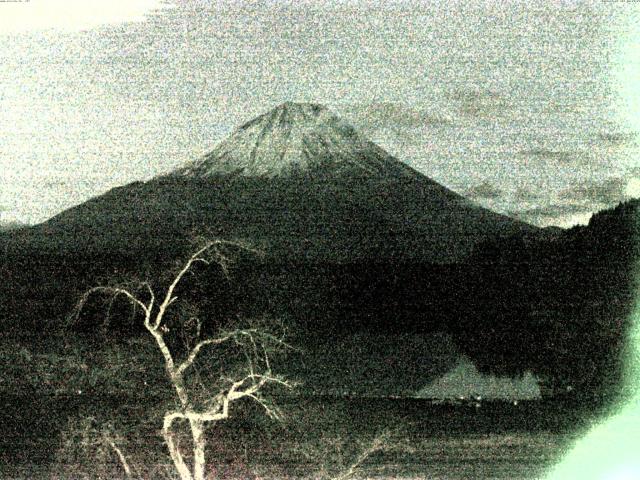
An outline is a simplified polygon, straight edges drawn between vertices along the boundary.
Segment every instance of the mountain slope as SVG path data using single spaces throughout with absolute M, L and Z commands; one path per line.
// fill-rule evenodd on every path
M 484 209 L 421 174 L 362 137 L 348 125 L 319 105 L 286 103 L 240 127 L 209 154 L 167 176 L 118 188 L 63 213 L 21 235 L 22 245 L 33 243 L 54 248 L 93 252 L 162 249 L 173 243 L 179 244 L 194 232 L 207 231 L 216 236 L 241 239 L 261 248 L 270 256 L 283 260 L 323 262 L 347 262 L 364 260 L 451 263 L 463 260 L 479 242 L 521 233 L 535 234 L 540 231 L 534 227 Z

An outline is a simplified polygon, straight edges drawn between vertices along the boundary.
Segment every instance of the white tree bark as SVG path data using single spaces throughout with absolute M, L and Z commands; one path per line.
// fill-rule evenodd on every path
M 106 292 L 114 296 L 123 295 L 135 306 L 140 307 L 144 314 L 144 326 L 154 340 L 164 359 L 164 366 L 180 405 L 178 410 L 167 412 L 164 417 L 162 433 L 175 469 L 182 480 L 204 480 L 206 468 L 206 424 L 229 418 L 230 403 L 248 397 L 262 405 L 270 416 L 277 416 L 277 412 L 266 403 L 259 395 L 260 389 L 269 383 L 277 383 L 290 388 L 290 383 L 283 379 L 272 375 L 267 350 L 263 344 L 270 343 L 280 347 L 285 345 L 282 340 L 253 329 L 239 330 L 229 332 L 218 337 L 200 340 L 189 352 L 183 361 L 177 364 L 164 336 L 168 330 L 163 327 L 163 319 L 168 309 L 177 299 L 174 293 L 181 281 L 194 264 L 199 262 L 209 265 L 211 261 L 204 255 L 211 250 L 216 249 L 215 258 L 226 274 L 228 259 L 216 248 L 231 242 L 211 241 L 195 252 L 176 275 L 162 297 L 162 301 L 155 312 L 156 295 L 148 283 L 143 284 L 149 292 L 149 299 L 146 303 L 127 289 L 118 287 L 94 287 L 85 293 L 76 311 L 77 316 L 91 294 L 97 292 Z M 212 405 L 207 408 L 198 409 L 192 403 L 192 399 L 184 377 L 185 372 L 194 364 L 204 347 L 219 345 L 232 340 L 246 339 L 252 348 L 247 348 L 248 374 L 237 380 L 229 380 L 229 388 L 212 395 Z M 192 438 L 193 460 L 191 468 L 186 462 L 176 440 L 173 425 L 176 420 L 186 420 L 189 426 Z M 256 373 L 254 369 L 260 364 L 264 372 Z

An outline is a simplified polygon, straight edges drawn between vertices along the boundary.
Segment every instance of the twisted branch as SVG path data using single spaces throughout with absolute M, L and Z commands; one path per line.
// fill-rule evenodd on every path
M 224 245 L 239 246 L 249 251 L 255 251 L 235 242 L 216 240 L 208 242 L 189 257 L 167 288 L 154 316 L 155 294 L 149 283 L 145 282 L 140 285 L 146 287 L 149 293 L 149 299 L 146 303 L 133 293 L 125 288 L 100 286 L 89 289 L 82 297 L 73 314 L 76 319 L 91 295 L 95 293 L 108 293 L 113 295 L 112 303 L 118 295 L 124 295 L 133 305 L 141 308 L 144 313 L 144 326 L 154 339 L 163 356 L 167 374 L 180 402 L 181 409 L 168 412 L 164 416 L 162 432 L 175 467 L 182 480 L 204 480 L 205 447 L 204 430 L 206 423 L 219 421 L 228 418 L 231 403 L 244 398 L 252 399 L 264 408 L 269 416 L 277 418 L 280 414 L 260 396 L 260 390 L 267 384 L 277 384 L 290 388 L 293 384 L 271 373 L 271 366 L 266 343 L 287 348 L 292 348 L 281 339 L 253 328 L 230 331 L 218 337 L 201 340 L 190 350 L 186 358 L 177 365 L 164 337 L 168 331 L 163 325 L 163 319 L 167 309 L 179 299 L 175 294 L 176 289 L 186 274 L 190 272 L 194 264 L 201 262 L 208 266 L 213 261 L 204 255 L 213 248 L 215 252 L 214 259 L 227 277 L 230 260 L 219 248 Z M 249 373 L 238 380 L 231 380 L 227 389 L 217 393 L 202 411 L 194 408 L 184 377 L 185 372 L 194 364 L 204 347 L 221 344 L 233 340 L 243 348 L 248 364 L 247 369 Z M 186 463 L 172 432 L 172 425 L 177 420 L 187 420 L 190 426 L 194 451 L 193 472 Z M 265 370 L 257 374 L 256 369 L 261 367 Z M 128 475 L 127 467 L 126 460 L 123 464 Z

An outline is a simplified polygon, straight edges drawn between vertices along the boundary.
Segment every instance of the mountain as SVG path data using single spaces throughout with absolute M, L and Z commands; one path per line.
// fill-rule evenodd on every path
M 359 134 L 349 125 L 321 105 L 285 103 L 241 126 L 209 154 L 168 175 L 118 188 L 58 215 L 45 223 L 21 233 L 20 249 L 29 244 L 56 252 L 128 252 L 135 249 L 169 257 L 174 253 L 161 254 L 171 245 L 184 245 L 192 232 L 207 232 L 218 237 L 240 239 L 264 250 L 268 257 L 289 261 L 334 262 L 344 263 L 367 260 L 454 263 L 463 260 L 479 242 L 518 234 L 537 235 L 540 229 L 482 208 L 411 168 Z
M 444 332 L 482 372 L 517 376 L 527 370 L 583 389 L 614 384 L 619 376 L 619 352 L 623 344 L 633 297 L 633 266 L 638 256 L 637 227 L 638 201 L 594 215 L 589 225 L 568 230 L 541 229 L 486 210 L 411 168 L 366 139 L 321 105 L 286 103 L 240 127 L 209 154 L 165 176 L 116 188 L 62 213 L 39 225 L 0 234 L 0 274 L 5 281 L 0 289 L 0 317 L 9 330 L 39 335 L 43 322 L 64 319 L 85 288 L 107 282 L 145 278 L 162 285 L 162 274 L 193 249 L 192 238 L 195 234 L 242 240 L 265 251 L 264 260 L 243 259 L 234 265 L 231 282 L 223 281 L 214 267 L 189 278 L 179 297 L 197 303 L 208 319 L 277 318 L 297 333 L 293 344 L 336 345 L 336 352 L 356 351 L 348 341 L 338 348 L 338 338 L 370 339 L 358 347 L 364 356 L 369 352 L 382 352 L 376 357 L 385 361 L 380 335 L 389 339 L 387 350 L 401 349 L 406 337 L 421 339 L 409 353 L 397 352 L 405 377 L 422 378 L 426 375 L 420 345 L 429 345 L 434 332 Z M 88 307 L 88 325 L 103 320 L 104 305 Z M 130 334 L 135 318 L 113 314 L 112 318 L 124 318 L 119 330 Z M 328 348 L 316 348 L 318 365 L 325 365 Z M 377 367 L 380 378 L 392 378 L 397 369 Z M 335 368 L 345 365 L 344 357 L 336 357 Z M 117 330 L 112 320 L 110 334 Z M 439 366 L 449 368 L 448 360 Z

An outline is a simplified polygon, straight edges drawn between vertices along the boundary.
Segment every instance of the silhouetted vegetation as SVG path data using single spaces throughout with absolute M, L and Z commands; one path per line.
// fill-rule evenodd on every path
M 298 206 L 287 225 L 272 224 L 271 217 L 248 213 L 240 191 L 261 195 L 275 206 L 273 195 L 295 198 L 304 184 L 275 187 L 265 194 L 260 180 L 230 177 L 207 189 L 176 178 L 157 180 L 166 187 L 141 184 L 130 186 L 126 198 L 119 195 L 117 189 L 98 202 L 116 203 L 119 219 L 90 216 L 92 206 L 86 204 L 45 225 L 0 236 L 6 254 L 0 268 L 5 284 L 0 290 L 0 313 L 7 334 L 22 337 L 39 336 L 42 328 L 59 329 L 81 291 L 99 283 L 126 279 L 154 278 L 159 288 L 167 284 L 163 276 L 176 258 L 182 258 L 191 247 L 184 230 L 196 226 L 196 219 L 207 211 L 206 224 L 215 225 L 224 216 L 231 233 L 255 234 L 255 238 L 277 238 L 282 249 L 291 248 L 291 257 L 238 258 L 230 282 L 224 282 L 215 271 L 196 275 L 182 294 L 198 302 L 209 318 L 222 323 L 238 317 L 262 316 L 282 319 L 302 338 L 325 338 L 370 331 L 404 334 L 448 332 L 483 371 L 514 374 L 530 369 L 561 385 L 573 385 L 578 391 L 596 393 L 616 385 L 620 365 L 618 354 L 625 337 L 627 319 L 633 299 L 633 268 L 639 252 L 635 226 L 639 201 L 628 202 L 594 216 L 589 225 L 568 230 L 531 232 L 482 243 L 464 262 L 437 264 L 386 255 L 359 257 L 366 249 L 373 253 L 387 237 L 371 236 L 366 242 L 347 235 L 351 227 L 347 219 L 360 214 L 343 208 L 344 219 L 331 225 L 343 225 L 345 232 L 333 232 L 331 237 L 343 238 L 343 244 L 330 246 L 340 253 L 354 249 L 353 260 L 324 262 L 295 254 L 305 251 L 305 240 L 295 230 L 298 221 L 309 214 L 321 231 L 322 204 Z M 134 312 L 126 302 L 117 301 L 110 306 L 114 323 L 109 339 L 142 333 Z M 84 320 L 104 314 L 104 304 L 87 305 Z M 147 201 L 156 205 L 150 216 L 136 221 L 135 216 Z M 327 199 L 343 188 L 328 187 Z M 113 250 L 101 248 L 113 240 L 119 244 Z M 96 232 L 96 238 L 86 239 L 87 227 Z M 199 205 L 199 212 L 192 214 L 187 205 Z M 281 238 L 286 229 L 293 229 L 291 237 Z M 232 197 L 230 204 L 220 206 L 219 202 Z M 73 331 L 83 332 L 81 320 Z M 352 205 L 345 196 L 342 207 Z M 247 187 L 247 182 L 256 182 L 255 189 Z M 236 181 L 243 182 L 243 189 L 237 188 Z
M 582 395 L 606 395 L 611 399 L 618 394 L 621 366 L 620 354 L 627 335 L 636 289 L 635 275 L 637 271 L 640 247 L 638 240 L 639 200 L 620 204 L 616 208 L 595 214 L 587 226 L 574 227 L 551 240 L 524 241 L 518 237 L 481 246 L 468 261 L 470 279 L 466 284 L 466 314 L 460 315 L 461 321 L 456 332 L 462 346 L 486 370 L 501 370 L 511 373 L 527 367 L 552 378 L 559 384 L 572 385 Z

